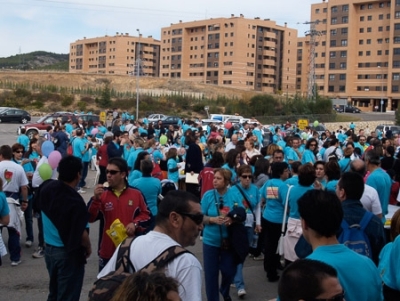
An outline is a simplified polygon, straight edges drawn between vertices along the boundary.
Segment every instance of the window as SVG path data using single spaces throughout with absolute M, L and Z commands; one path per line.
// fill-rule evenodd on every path
M 330 43 L 330 47 L 336 47 L 336 40 L 331 40 Z
M 367 32 L 372 32 L 372 28 L 370 27 L 368 27 L 367 30 Z
M 321 55 L 321 57 L 325 57 L 325 52 L 322 52 Z
M 368 4 L 368 9 L 372 9 L 373 8 L 373 4 Z
M 340 65 L 340 69 L 346 69 L 347 67 L 347 63 L 345 62 L 341 62 Z
M 345 92 L 345 86 L 343 85 L 341 86 L 339 86 L 339 92 Z
M 380 2 L 379 4 L 379 8 L 384 8 L 384 2 Z
M 400 17 L 400 11 L 396 11 L 395 14 L 395 19 L 399 19 Z
M 377 53 L 377 55 L 382 55 L 382 50 L 378 50 Z
M 328 86 L 328 92 L 334 92 L 334 86 Z
M 400 61 L 393 61 L 393 68 L 400 68 Z
M 400 73 L 393 73 L 393 78 L 392 76 L 393 80 L 400 80 Z
M 347 11 L 345 12 L 349 11 L 349 5 L 343 5 L 342 7 L 342 11 Z
M 364 28 L 360 28 L 359 31 L 359 33 L 364 33 Z
M 395 23 L 394 26 L 395 31 L 396 30 L 400 30 L 400 23 Z
M 370 21 L 372 21 L 372 16 L 367 16 L 367 20 Z
M 363 51 L 359 51 L 358 54 L 358 56 L 363 56 Z
M 393 85 L 392 88 L 392 92 L 399 92 L 399 86 L 395 85 Z
M 348 28 L 346 27 L 347 28 L 342 28 L 341 31 L 342 36 L 343 35 L 347 35 L 348 33 Z
M 365 16 L 360 16 L 360 21 L 363 22 L 365 18 L 363 17 Z
M 316 9 L 315 12 L 317 14 L 319 14 L 320 10 L 321 9 Z
M 331 18 L 331 24 L 337 24 L 337 18 L 335 17 L 333 18 Z
M 379 20 L 383 20 L 384 19 L 384 15 L 382 14 L 381 13 L 378 17 Z
M 394 48 L 393 50 L 393 54 L 396 55 L 400 55 L 400 48 Z
M 371 39 L 367 39 L 366 42 L 366 44 L 371 44 Z
M 346 80 L 346 74 L 340 74 L 339 76 L 339 80 Z
M 331 35 L 336 35 L 337 34 L 337 30 L 336 29 L 332 29 L 330 32 Z
M 340 53 L 340 57 L 343 58 L 347 57 L 347 51 L 341 51 Z
M 337 10 L 337 6 L 332 6 L 331 9 L 331 13 L 337 13 L 338 9 Z
M 370 56 L 371 55 L 371 51 L 366 51 L 366 56 Z
M 396 44 L 400 43 L 400 37 L 394 37 L 394 43 Z
M 335 79 L 335 75 L 333 74 L 329 74 L 329 81 L 334 81 Z
M 379 26 L 378 28 L 378 32 L 382 32 L 383 30 L 383 26 Z
M 341 39 L 341 46 L 347 46 L 347 39 L 343 39 L 342 41 Z
M 365 9 L 365 5 L 363 4 L 361 5 L 360 6 L 360 10 L 364 10 Z
M 364 41 L 363 40 L 359 40 L 359 45 L 363 45 L 364 43 Z
M 335 63 L 329 63 L 329 69 L 335 69 Z
M 348 16 L 343 16 L 342 19 L 342 23 L 348 23 Z
M 330 53 L 330 57 L 333 58 L 337 57 L 336 56 L 336 52 L 335 51 L 331 51 Z

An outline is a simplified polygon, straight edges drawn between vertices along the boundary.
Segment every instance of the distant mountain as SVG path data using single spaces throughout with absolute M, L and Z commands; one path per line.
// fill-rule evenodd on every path
M 59 54 L 42 51 L 36 51 L 30 53 L 20 54 L 4 58 L 0 58 L 0 69 L 4 69 L 35 70 L 53 70 L 68 71 L 69 65 L 69 54 Z

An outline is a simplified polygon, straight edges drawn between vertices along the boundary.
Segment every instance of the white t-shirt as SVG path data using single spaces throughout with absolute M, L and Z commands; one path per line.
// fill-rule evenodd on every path
M 3 188 L 2 186 L 4 192 L 19 193 L 21 186 L 27 186 L 29 183 L 26 175 L 24 170 L 22 166 L 12 161 L 6 160 L 0 162 L 0 176 L 3 182 Z
M 382 209 L 381 204 L 378 193 L 377 193 L 376 189 L 372 187 L 369 185 L 365 184 L 364 187 L 364 192 L 360 200 L 363 206 L 366 210 L 371 212 L 376 215 L 382 213 Z
M 200 263 L 196 257 L 188 252 L 179 256 L 170 262 L 168 264 L 165 269 L 165 274 L 175 279 L 180 283 L 179 292 L 182 301 L 201 301 L 202 299 L 201 293 L 202 279 L 202 268 Z M 169 247 L 179 245 L 179 244 L 167 235 L 156 231 L 152 231 L 147 234 L 139 237 L 134 240 L 131 246 L 130 259 L 136 271 L 141 269 L 156 258 Z M 108 263 L 98 275 L 97 278 L 100 278 L 115 270 L 115 266 L 119 247 L 118 247 Z

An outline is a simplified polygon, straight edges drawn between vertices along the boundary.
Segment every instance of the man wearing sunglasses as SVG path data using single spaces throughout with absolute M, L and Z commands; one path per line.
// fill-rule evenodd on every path
M 333 267 L 320 261 L 307 259 L 300 259 L 290 264 L 283 272 L 278 287 L 279 301 L 286 301 L 298 300 L 311 301 L 343 301 L 345 296 L 343 289 L 339 282 L 337 272 Z
M 298 201 L 298 210 L 300 214 L 304 238 L 312 245 L 313 252 L 306 258 L 314 260 L 318 260 L 330 265 L 336 269 L 340 283 L 346 293 L 345 297 L 346 301 L 382 301 L 382 281 L 377 268 L 371 259 L 363 255 L 358 254 L 344 245 L 339 243 L 336 236 L 340 229 L 343 216 L 343 211 L 341 203 L 336 195 L 326 191 L 312 189 L 306 192 Z
M 203 216 L 198 198 L 192 194 L 185 191 L 170 191 L 159 204 L 155 228 L 147 234 L 137 238 L 132 242 L 130 252 L 130 260 L 136 271 L 141 269 L 171 246 L 177 246 L 186 247 L 194 245 L 198 236 L 203 228 Z M 184 253 L 169 262 L 165 269 L 166 275 L 175 279 L 180 283 L 179 290 L 179 294 L 182 301 L 201 301 L 202 272 L 202 268 L 200 263 L 192 253 Z M 104 268 L 97 277 L 100 278 L 115 270 L 115 268 L 118 252 L 118 248 L 107 265 Z
M 94 222 L 99 212 L 103 213 L 104 219 L 104 227 L 99 250 L 99 270 L 101 271 L 110 259 L 115 250 L 115 246 L 110 237 L 107 235 L 105 230 L 110 228 L 111 224 L 118 218 L 124 226 L 128 236 L 136 236 L 145 233 L 147 227 L 151 224 L 150 212 L 146 204 L 142 193 L 136 189 L 128 187 L 126 178 L 128 173 L 128 166 L 126 161 L 122 158 L 114 157 L 109 160 L 106 169 L 106 176 L 109 187 L 105 187 L 101 184 L 97 185 L 94 191 L 94 195 L 91 200 L 88 210 L 90 215 L 89 222 Z

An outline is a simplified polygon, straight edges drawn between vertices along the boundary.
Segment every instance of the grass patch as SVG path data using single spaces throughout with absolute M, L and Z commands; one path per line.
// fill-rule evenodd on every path
M 336 122 L 351 122 L 362 121 L 362 119 L 361 118 L 357 118 L 355 115 L 349 116 L 348 115 L 336 114 Z

